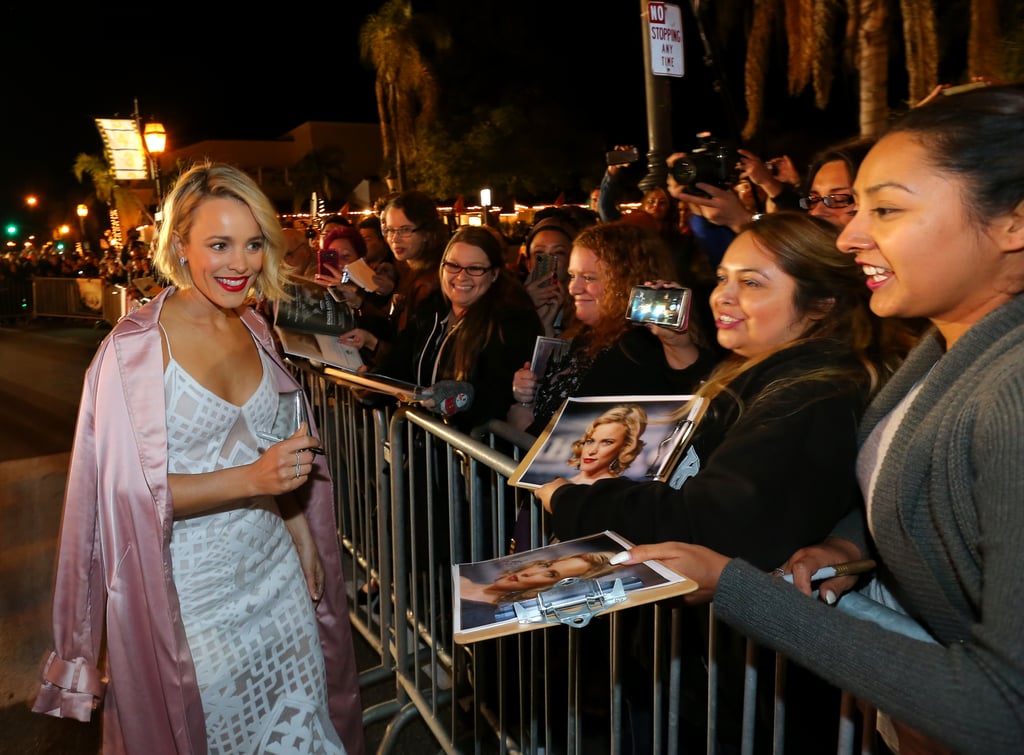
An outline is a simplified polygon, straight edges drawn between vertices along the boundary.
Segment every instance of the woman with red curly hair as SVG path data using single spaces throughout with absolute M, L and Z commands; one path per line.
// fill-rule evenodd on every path
M 678 281 L 678 275 L 666 243 L 653 231 L 631 224 L 613 221 L 583 230 L 574 240 L 568 268 L 568 292 L 573 301 L 574 317 L 561 336 L 570 341 L 569 350 L 561 360 L 550 362 L 544 375 L 533 374 L 528 364 L 514 374 L 513 391 L 517 404 L 510 409 L 508 420 L 513 426 L 539 436 L 566 397 L 578 396 L 689 394 L 705 378 L 716 362 L 716 352 L 706 344 L 695 324 L 683 332 L 655 325 L 636 325 L 625 318 L 632 287 L 650 282 Z

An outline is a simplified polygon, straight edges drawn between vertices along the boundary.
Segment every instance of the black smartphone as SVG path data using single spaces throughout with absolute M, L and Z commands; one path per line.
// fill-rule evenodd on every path
M 329 276 L 337 274 L 325 268 L 325 265 L 330 265 L 336 269 L 340 269 L 338 251 L 335 249 L 325 249 L 321 248 L 318 252 L 318 274 Z
M 691 296 L 690 288 L 656 288 L 645 286 L 636 286 L 632 288 L 626 318 L 633 322 L 643 324 L 656 324 L 680 331 L 687 330 Z
M 636 162 L 639 158 L 639 154 L 637 148 L 633 148 L 626 150 L 614 150 L 606 152 L 606 161 L 608 165 L 621 165 Z

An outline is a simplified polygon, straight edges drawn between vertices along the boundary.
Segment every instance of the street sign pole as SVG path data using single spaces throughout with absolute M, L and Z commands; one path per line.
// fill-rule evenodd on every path
M 641 7 L 645 77 L 646 110 L 648 131 L 647 173 L 638 185 L 644 191 L 666 184 L 667 176 L 666 160 L 672 149 L 670 79 L 684 75 L 682 22 L 679 5 L 641 0 Z

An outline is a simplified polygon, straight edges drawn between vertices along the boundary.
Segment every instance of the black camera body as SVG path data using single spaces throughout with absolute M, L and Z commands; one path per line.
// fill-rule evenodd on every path
M 739 155 L 735 148 L 712 137 L 709 132 L 698 134 L 699 145 L 684 157 L 677 160 L 669 168 L 669 172 L 676 181 L 685 187 L 686 193 L 702 196 L 708 195 L 697 187 L 696 183 L 706 183 L 725 189 L 731 188 L 738 180 L 738 169 Z

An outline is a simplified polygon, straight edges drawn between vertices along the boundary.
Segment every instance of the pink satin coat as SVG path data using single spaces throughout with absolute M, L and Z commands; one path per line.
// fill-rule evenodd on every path
M 54 652 L 45 663 L 42 686 L 32 709 L 37 712 L 87 721 L 102 701 L 104 754 L 207 753 L 204 715 L 192 659 L 184 630 L 171 568 L 170 543 L 174 513 L 167 476 L 167 444 L 163 384 L 163 359 L 158 318 L 169 287 L 149 304 L 123 318 L 101 344 L 86 375 L 64 501 L 53 608 Z M 364 750 L 362 712 L 333 503 L 333 487 L 324 456 L 316 456 L 309 482 L 296 491 L 325 566 L 325 590 L 316 612 L 326 667 L 330 714 L 349 755 L 361 755 Z M 242 319 L 277 366 L 275 377 L 279 392 L 300 388 L 277 354 L 266 321 L 249 309 Z

